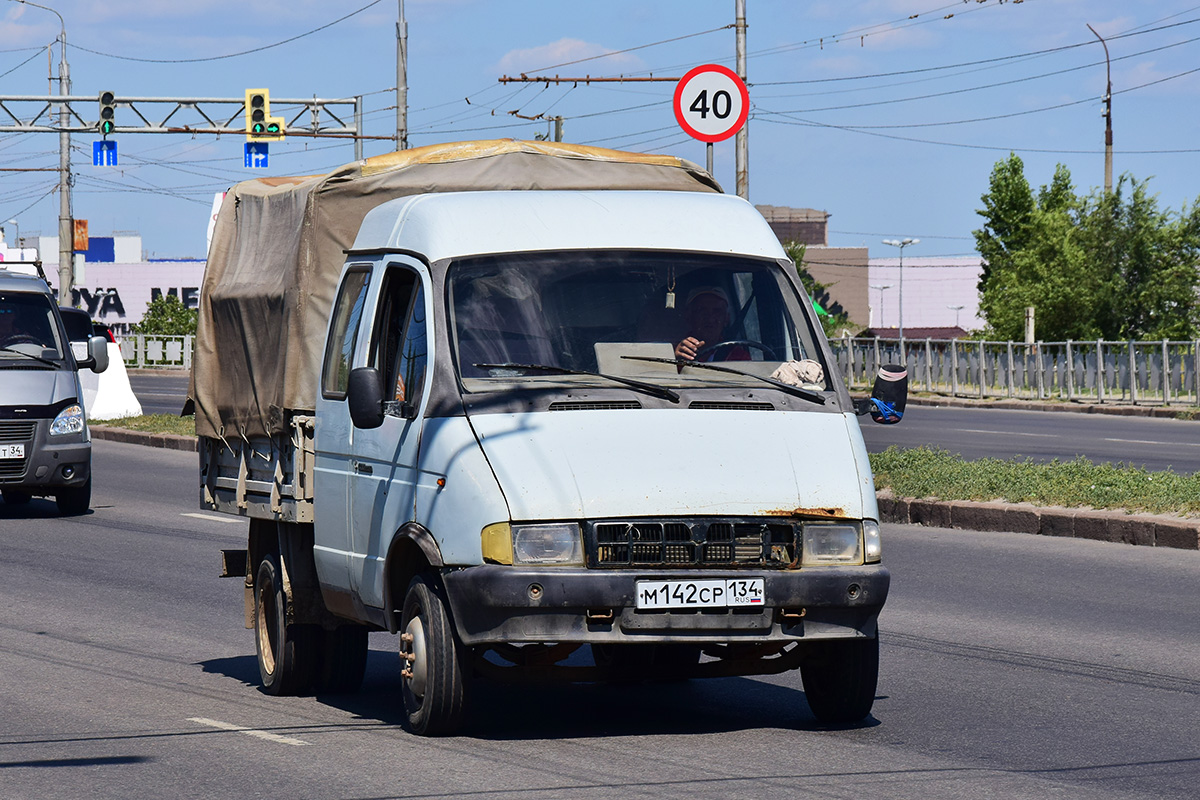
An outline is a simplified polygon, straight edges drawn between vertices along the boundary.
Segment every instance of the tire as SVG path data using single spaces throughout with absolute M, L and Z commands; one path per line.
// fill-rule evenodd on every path
M 318 693 L 349 694 L 359 691 L 365 672 L 368 652 L 368 629 L 359 625 L 344 625 L 332 630 L 320 630 L 321 646 L 320 668 L 316 677 L 315 688 Z
M 307 693 L 313 686 L 320 653 L 320 629 L 310 625 L 287 624 L 288 599 L 285 594 L 277 555 L 272 554 L 263 559 L 257 572 L 254 591 L 255 603 L 255 632 L 257 656 L 262 686 L 271 695 L 294 695 Z
M 65 488 L 58 491 L 55 496 L 57 507 L 62 515 L 75 516 L 86 514 L 90 507 L 92 481 L 90 475 L 86 482 L 79 487 Z
M 5 503 L 9 505 L 23 505 L 29 503 L 32 497 L 30 493 L 24 491 L 13 489 L 7 489 L 2 491 L 2 495 Z
M 801 675 L 807 701 L 815 717 L 822 724 L 846 724 L 858 722 L 869 715 L 874 701 L 878 676 L 879 646 L 877 637 L 870 639 L 838 640 L 814 643 L 808 658 L 801 665 Z
M 409 585 L 402 608 L 400 649 L 403 700 L 409 726 L 414 733 L 425 736 L 445 735 L 455 732 L 461 725 L 465 710 L 467 668 L 465 647 L 459 643 L 441 595 L 426 578 L 417 575 Z

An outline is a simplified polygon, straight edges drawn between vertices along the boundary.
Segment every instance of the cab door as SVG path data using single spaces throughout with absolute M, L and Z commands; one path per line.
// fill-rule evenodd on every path
M 365 335 L 363 321 L 367 311 L 371 284 L 370 265 L 351 265 L 344 274 L 332 312 L 316 404 L 316 423 L 314 435 L 314 556 L 321 585 L 344 591 L 349 588 L 350 522 L 350 486 L 353 467 L 354 438 L 357 432 L 351 423 L 346 400 L 350 370 L 361 363 L 363 348 L 358 341 Z
M 432 364 L 427 319 L 429 314 L 424 267 L 414 260 L 396 257 L 384 271 L 364 365 L 380 370 L 388 401 L 383 422 L 378 428 L 354 431 L 350 488 L 351 544 L 349 560 L 351 584 L 362 603 L 378 608 L 383 606 L 383 565 L 393 534 L 405 523 L 414 519 L 418 476 L 417 465 L 423 407 Z

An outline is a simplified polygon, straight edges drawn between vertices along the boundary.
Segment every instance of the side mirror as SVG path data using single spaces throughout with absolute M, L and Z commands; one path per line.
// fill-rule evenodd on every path
M 363 429 L 373 429 L 379 427 L 385 418 L 383 404 L 384 396 L 382 375 L 379 370 L 373 367 L 360 367 L 352 370 L 349 375 L 347 397 L 351 419 L 355 427 Z
M 88 339 L 87 345 L 88 355 L 91 370 L 96 373 L 102 373 L 109 367 L 108 340 L 101 336 L 93 336 Z
M 900 365 L 885 365 L 880 367 L 870 398 L 859 401 L 856 405 L 856 414 L 861 415 L 870 414 L 874 422 L 881 424 L 892 424 L 899 423 L 903 417 L 907 396 L 907 369 Z

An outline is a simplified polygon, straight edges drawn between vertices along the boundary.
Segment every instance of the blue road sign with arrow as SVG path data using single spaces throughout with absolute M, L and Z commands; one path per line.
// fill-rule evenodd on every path
M 117 142 L 114 140 L 99 140 L 93 142 L 93 166 L 118 166 L 118 159 Z
M 265 142 L 246 142 L 244 152 L 244 166 L 247 168 L 267 168 L 269 157 L 269 145 Z

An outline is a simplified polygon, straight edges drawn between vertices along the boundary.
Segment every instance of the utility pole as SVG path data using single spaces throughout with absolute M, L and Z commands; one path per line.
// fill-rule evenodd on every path
M 748 133 L 749 119 L 736 134 L 735 141 L 736 192 L 739 197 L 749 200 L 748 180 Z M 744 84 L 747 78 L 746 59 L 746 0 L 735 0 L 736 60 L 736 73 Z
M 408 148 L 407 109 L 407 25 L 404 13 L 404 0 L 398 0 L 397 43 L 397 84 L 396 93 L 397 115 L 395 144 L 397 152 Z
M 1104 38 L 1099 35 L 1091 25 L 1086 25 L 1101 42 L 1104 48 L 1106 60 L 1106 76 L 1105 111 L 1103 115 L 1106 121 L 1105 134 L 1105 194 L 1112 192 L 1112 151 L 1113 143 L 1112 120 L 1112 99 L 1111 68 L 1108 49 Z
M 60 133 L 60 178 L 59 182 L 60 204 L 59 231 L 59 286 L 58 301 L 60 305 L 71 305 L 74 274 L 74 224 L 72 214 L 71 189 L 72 179 L 70 167 L 70 134 L 66 129 L 69 123 L 69 107 L 65 100 L 60 104 L 59 121 L 62 129 Z M 66 55 L 65 23 L 64 22 L 60 39 L 59 94 L 64 98 L 70 94 L 69 70 Z

